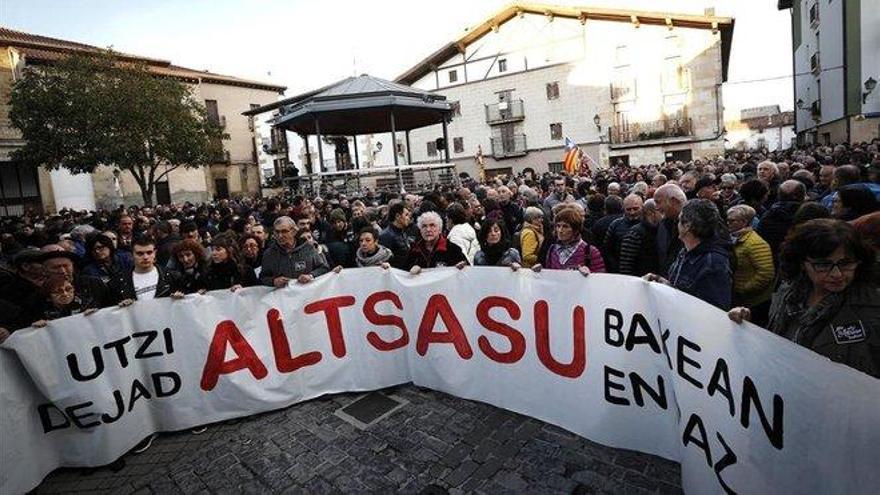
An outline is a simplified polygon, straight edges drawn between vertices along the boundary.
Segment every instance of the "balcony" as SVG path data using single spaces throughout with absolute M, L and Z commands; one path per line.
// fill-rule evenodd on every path
M 656 121 L 640 123 L 634 123 L 622 126 L 612 126 L 610 130 L 611 144 L 616 145 L 674 138 L 690 137 L 693 136 L 693 131 L 692 120 L 689 118 L 667 118 Z
M 525 155 L 527 151 L 526 135 L 522 134 L 515 134 L 506 137 L 492 138 L 491 141 L 492 154 L 497 159 L 502 158 L 506 158 Z
M 524 120 L 524 110 L 523 99 L 504 102 L 500 102 L 492 105 L 485 105 L 486 117 L 486 121 L 489 125 L 493 125 L 519 121 Z

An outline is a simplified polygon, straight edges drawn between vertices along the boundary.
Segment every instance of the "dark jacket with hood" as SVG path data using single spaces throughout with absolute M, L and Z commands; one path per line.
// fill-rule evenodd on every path
M 668 279 L 675 288 L 694 296 L 725 311 L 730 309 L 732 297 L 732 279 L 733 271 L 730 264 L 730 247 L 715 239 L 704 241 L 690 251 L 683 247 L 670 269 Z
M 250 287 L 258 284 L 255 274 L 250 268 L 238 266 L 232 259 L 228 259 L 222 263 L 213 263 L 209 264 L 204 280 L 204 285 L 207 290 L 212 290 L 227 289 L 235 285 L 239 285 L 243 287 Z
M 404 230 L 398 229 L 395 225 L 390 225 L 381 231 L 379 238 L 379 243 L 390 250 L 393 254 L 390 263 L 393 268 L 406 269 L 408 264 L 407 260 L 413 241 L 412 237 Z
M 793 201 L 781 201 L 773 204 L 767 212 L 762 216 L 757 228 L 755 229 L 758 233 L 768 244 L 774 254 L 774 261 L 778 262 L 778 256 L 779 249 L 786 235 L 793 224 L 794 216 L 801 203 Z

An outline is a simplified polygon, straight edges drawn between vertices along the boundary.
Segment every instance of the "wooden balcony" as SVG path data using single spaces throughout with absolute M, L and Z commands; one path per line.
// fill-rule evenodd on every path
M 655 121 L 640 123 L 633 123 L 623 126 L 612 126 L 610 130 L 610 137 L 612 145 L 635 143 L 647 141 L 663 140 L 673 138 L 693 137 L 693 127 L 691 118 L 667 118 Z

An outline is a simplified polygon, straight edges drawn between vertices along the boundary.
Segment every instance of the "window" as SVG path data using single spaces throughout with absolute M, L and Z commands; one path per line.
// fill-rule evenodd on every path
M 507 71 L 507 60 L 505 59 L 499 59 L 498 62 L 498 71 L 502 73 Z
M 451 102 L 452 112 L 453 116 L 461 116 L 461 106 L 460 101 L 453 101 L 455 102 Z
M 672 34 L 665 38 L 664 54 L 665 58 L 673 58 L 681 56 L 681 40 L 678 35 Z
M 551 123 L 550 126 L 550 134 L 552 140 L 560 140 L 563 138 L 562 133 L 562 123 Z
M 437 149 L 436 142 L 434 141 L 431 141 L 427 142 L 427 154 L 432 157 L 437 155 Z
M 448 73 L 449 82 L 452 83 L 457 82 L 458 79 L 457 74 L 457 70 L 450 70 Z
M 564 163 L 562 162 L 549 162 L 548 165 L 549 172 L 553 174 L 559 174 L 563 171 Z
M 215 100 L 205 100 L 205 104 L 207 116 L 208 121 L 215 126 L 220 124 L 220 119 L 217 101 Z
M 662 87 L 664 93 L 673 93 L 686 91 L 689 87 L 689 70 L 678 63 L 680 58 L 667 59 L 661 79 Z
M 546 85 L 547 100 L 554 100 L 559 98 L 559 85 L 558 80 L 547 84 Z
M 615 48 L 615 53 L 614 66 L 619 67 L 630 66 L 629 57 L 629 51 L 627 45 L 620 45 Z
M 811 27 L 815 27 L 819 22 L 819 5 L 817 0 L 810 8 L 809 13 L 809 19 Z
M 464 151 L 463 137 L 454 137 L 453 140 L 453 144 L 454 152 L 457 153 L 463 153 Z
M 249 116 L 248 119 L 248 127 L 250 131 L 254 131 L 255 129 L 255 122 L 256 116 Z M 259 108 L 260 105 L 251 103 L 249 106 L 250 106 L 250 110 L 255 110 L 253 109 Z

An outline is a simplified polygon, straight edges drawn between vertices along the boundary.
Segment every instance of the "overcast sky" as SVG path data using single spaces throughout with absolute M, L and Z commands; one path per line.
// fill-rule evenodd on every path
M 509 2 L 505 0 L 394 1 L 390 0 L 163 0 L 141 1 L 93 0 L 0 0 L 0 24 L 14 29 L 91 44 L 140 55 L 169 60 L 178 65 L 286 85 L 288 97 L 360 72 L 392 79 Z M 736 20 L 728 82 L 723 89 L 727 114 L 745 107 L 779 104 L 784 111 L 792 109 L 792 83 L 790 77 L 762 83 L 736 83 L 762 78 L 792 75 L 789 12 L 776 10 L 776 0 L 558 0 L 545 3 L 584 5 L 699 14 L 707 7 L 715 7 L 717 15 L 733 16 Z

